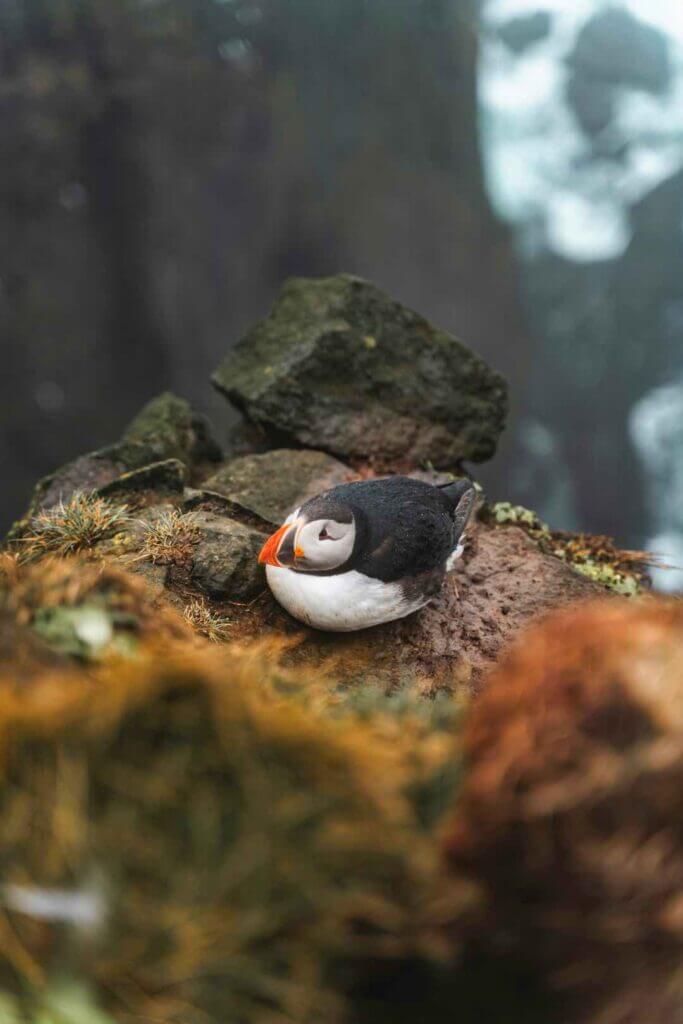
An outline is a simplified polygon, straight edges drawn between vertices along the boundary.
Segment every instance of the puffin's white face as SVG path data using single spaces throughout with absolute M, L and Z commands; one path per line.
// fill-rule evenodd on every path
M 322 518 L 309 521 L 300 516 L 298 508 L 285 522 L 281 528 L 269 538 L 259 555 L 259 562 L 302 572 L 314 572 L 334 570 L 348 561 L 354 549 L 356 530 L 353 518 L 348 522 L 337 521 L 333 518 Z

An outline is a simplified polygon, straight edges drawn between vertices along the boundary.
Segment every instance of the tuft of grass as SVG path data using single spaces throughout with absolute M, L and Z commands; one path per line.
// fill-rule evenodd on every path
M 20 545 L 18 556 L 21 561 L 35 561 L 47 555 L 64 557 L 88 550 L 123 526 L 128 521 L 128 507 L 88 493 L 78 493 L 67 502 L 39 512 L 29 520 L 25 534 L 15 542 Z
M 177 509 L 163 512 L 152 521 L 143 524 L 144 535 L 139 554 L 139 560 L 148 560 L 157 565 L 182 565 L 189 560 L 199 537 L 199 530 L 192 513 L 182 513 Z
M 183 611 L 184 617 L 196 632 L 213 643 L 219 643 L 226 642 L 230 636 L 230 619 L 215 612 L 203 599 L 194 599 L 185 606 Z

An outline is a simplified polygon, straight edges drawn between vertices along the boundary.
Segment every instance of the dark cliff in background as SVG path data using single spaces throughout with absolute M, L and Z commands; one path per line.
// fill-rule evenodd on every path
M 291 0 L 146 4 L 116 0 L 67 4 L 17 4 L 4 10 L 2 69 L 3 146 L 0 194 L 4 224 L 0 273 L 3 283 L 3 367 L 1 404 L 4 524 L 19 511 L 35 478 L 82 449 L 109 441 L 146 397 L 169 385 L 226 421 L 225 405 L 211 396 L 208 378 L 220 355 L 269 307 L 282 280 L 293 274 L 317 275 L 343 269 L 369 277 L 466 339 L 512 380 L 523 370 L 525 345 L 507 236 L 491 212 L 484 190 L 476 117 L 477 4 L 346 0 L 323 5 Z

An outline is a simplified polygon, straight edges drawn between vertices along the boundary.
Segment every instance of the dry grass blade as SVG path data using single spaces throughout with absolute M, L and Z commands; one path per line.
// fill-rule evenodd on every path
M 214 643 L 226 642 L 230 636 L 230 620 L 226 617 L 214 612 L 204 600 L 194 599 L 185 606 L 183 613 L 185 618 L 197 633 Z
M 182 564 L 189 559 L 199 538 L 199 531 L 193 515 L 174 510 L 164 512 L 151 522 L 143 523 L 144 536 L 138 559 L 151 561 L 155 564 Z

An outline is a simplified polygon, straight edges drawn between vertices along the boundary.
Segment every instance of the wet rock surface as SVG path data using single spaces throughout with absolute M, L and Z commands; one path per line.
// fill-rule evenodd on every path
M 347 274 L 320 280 L 296 279 L 287 282 L 269 318 L 254 327 L 226 358 L 214 376 L 214 383 L 250 419 L 280 438 L 290 438 L 304 446 L 322 449 L 344 458 L 371 460 L 375 464 L 417 464 L 428 459 L 437 467 L 453 467 L 463 459 L 482 461 L 492 455 L 505 422 L 507 403 L 505 381 L 464 345 L 365 281 Z

